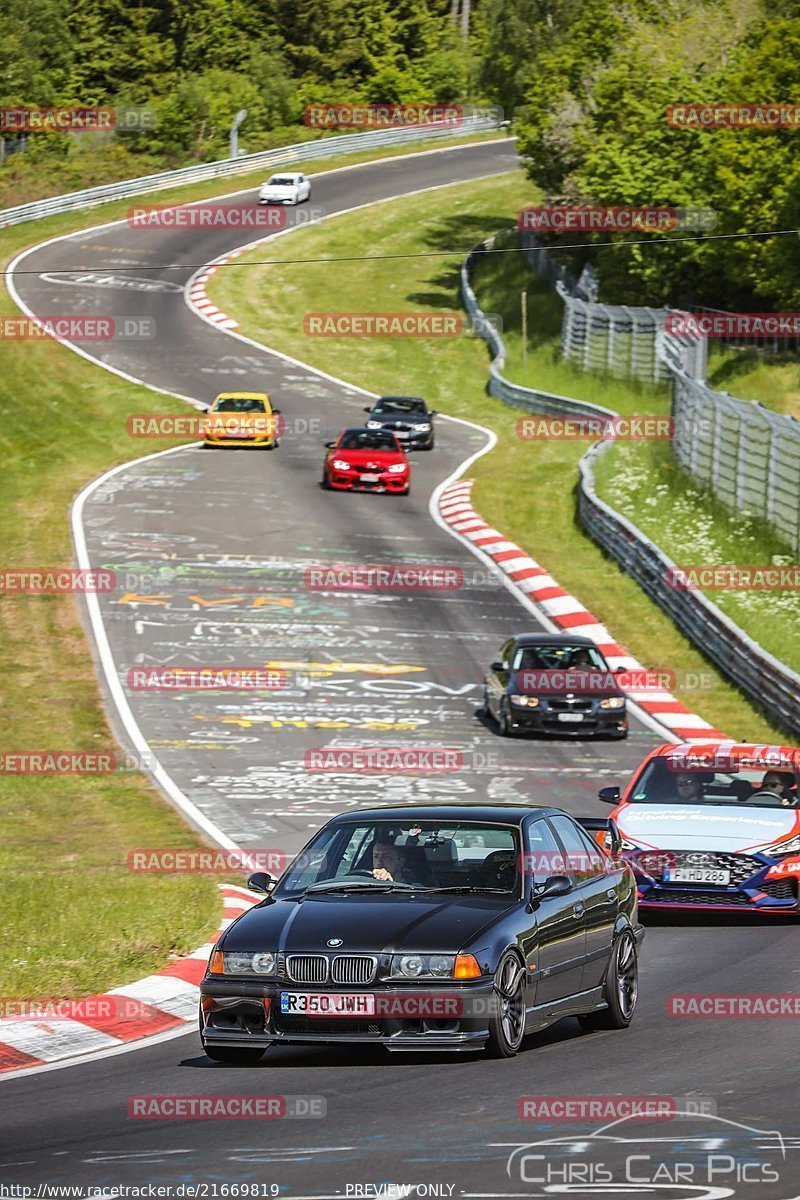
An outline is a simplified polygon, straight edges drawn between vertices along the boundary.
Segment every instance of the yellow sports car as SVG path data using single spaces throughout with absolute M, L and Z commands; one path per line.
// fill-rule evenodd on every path
M 269 397 L 266 393 L 244 392 L 218 394 L 201 423 L 201 433 L 205 446 L 234 446 L 252 448 L 274 449 L 279 443 L 279 409 L 272 407 Z

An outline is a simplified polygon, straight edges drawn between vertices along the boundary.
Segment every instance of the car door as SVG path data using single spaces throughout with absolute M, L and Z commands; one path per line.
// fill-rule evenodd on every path
M 531 926 L 523 945 L 528 970 L 529 990 L 536 1006 L 559 1000 L 580 991 L 585 955 L 585 917 L 576 911 L 576 891 L 572 886 L 567 894 L 543 898 L 531 916 Z M 542 817 L 529 824 L 525 837 L 525 869 L 526 888 L 539 887 L 554 875 L 568 874 L 563 868 L 565 855 L 547 821 Z
M 581 891 L 586 910 L 586 960 L 583 979 L 583 990 L 601 985 L 610 958 L 615 926 L 619 906 L 618 887 L 621 871 L 614 871 L 612 862 L 602 852 L 586 831 L 574 823 L 570 822 L 579 840 L 584 845 L 585 861 Z
M 510 638 L 504 643 L 495 661 L 499 664 L 497 669 L 490 669 L 486 677 L 486 688 L 487 700 L 490 713 L 495 716 L 499 713 L 501 701 L 506 692 L 509 680 L 509 668 L 514 646 L 514 639 Z
M 583 931 L 583 967 L 578 990 L 583 991 L 594 985 L 594 970 L 587 970 L 587 963 L 590 953 L 594 960 L 598 955 L 603 936 L 600 927 L 605 915 L 596 909 L 599 902 L 598 881 L 602 882 L 605 875 L 595 875 L 599 852 L 596 846 L 587 843 L 587 839 L 583 832 L 568 815 L 561 813 L 552 815 L 548 819 L 554 830 L 565 855 L 567 872 L 573 886 L 571 897 L 574 915 L 581 923 Z M 590 912 L 592 925 L 590 934 Z

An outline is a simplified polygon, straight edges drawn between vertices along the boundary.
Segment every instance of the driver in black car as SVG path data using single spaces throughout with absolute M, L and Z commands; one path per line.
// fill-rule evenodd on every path
M 372 851 L 373 877 L 379 880 L 429 886 L 434 882 L 423 852 L 415 849 L 413 855 L 409 848 L 397 846 L 391 838 L 384 837 L 375 839 Z

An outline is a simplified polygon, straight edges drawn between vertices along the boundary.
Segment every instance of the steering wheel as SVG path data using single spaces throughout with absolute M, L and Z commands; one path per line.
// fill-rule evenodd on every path
M 749 795 L 742 803 L 749 803 L 752 801 L 761 797 L 764 798 L 768 797 L 773 801 L 775 806 L 783 806 L 784 802 L 784 798 L 776 793 L 769 790 L 760 790 Z

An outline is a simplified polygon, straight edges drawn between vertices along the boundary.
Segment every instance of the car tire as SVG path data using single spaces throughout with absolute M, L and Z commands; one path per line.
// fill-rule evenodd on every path
M 508 715 L 504 709 L 501 701 L 498 707 L 496 719 L 497 732 L 500 737 L 509 738 L 513 736 L 514 732 Z
M 582 1015 L 578 1018 L 583 1028 L 589 1030 L 610 1030 L 628 1028 L 634 1016 L 638 995 L 638 957 L 635 939 L 630 929 L 626 929 L 616 938 L 603 987 L 603 997 L 607 1005 L 607 1009 Z
M 486 1046 L 487 1056 L 495 1058 L 510 1058 L 517 1054 L 525 1033 L 525 969 L 517 954 L 508 950 L 502 957 L 495 974 L 492 997 L 496 1001 L 498 1012 L 493 1012 L 489 1020 L 489 1036 Z
M 409 496 L 410 494 L 410 486 L 411 485 L 398 494 L 402 495 L 400 496 Z
M 330 480 L 327 472 L 323 474 L 321 481 L 321 486 L 323 490 L 331 490 Z

